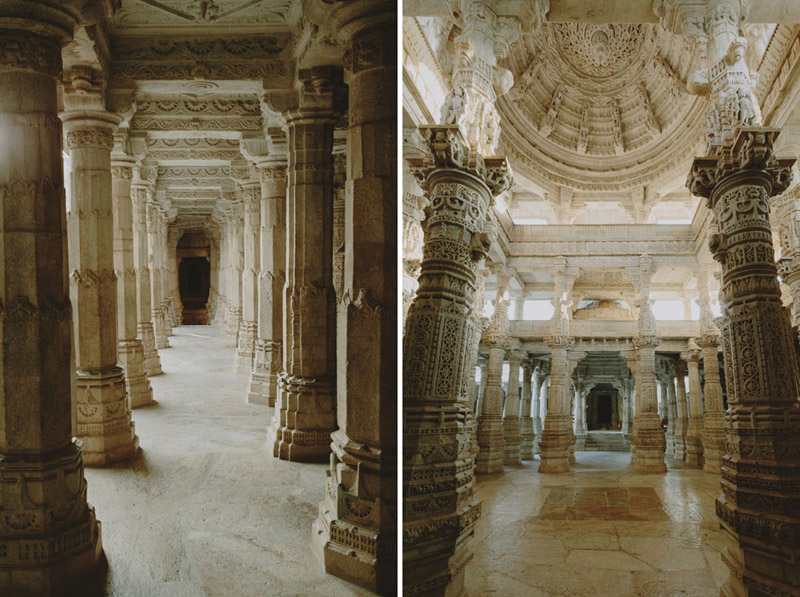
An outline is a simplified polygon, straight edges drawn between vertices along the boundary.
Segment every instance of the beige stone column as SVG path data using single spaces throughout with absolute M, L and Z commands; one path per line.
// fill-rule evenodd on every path
M 685 461 L 688 465 L 701 468 L 703 460 L 703 400 L 699 372 L 699 364 L 701 357 L 701 351 L 691 341 L 689 350 L 680 356 L 687 362 L 689 382 L 689 418 L 686 436 L 686 454 Z
M 789 315 L 782 304 L 773 251 L 773 239 L 768 215 L 770 197 L 783 192 L 790 182 L 794 159 L 776 159 L 772 147 L 780 131 L 754 126 L 736 127 L 732 140 L 711 157 L 695 159 L 688 181 L 692 193 L 706 198 L 714 216 L 714 225 L 708 245 L 722 269 L 720 326 L 728 392 L 728 409 L 725 415 L 726 447 L 721 470 L 723 495 L 717 498 L 716 510 L 728 543 L 721 557 L 732 571 L 722 590 L 722 595 L 795 594 L 800 586 L 800 542 L 796 539 L 800 523 L 800 403 L 798 399 L 798 364 Z M 706 395 L 706 410 L 720 410 L 720 397 Z M 704 348 L 707 388 L 709 367 L 716 363 L 716 351 L 711 359 L 710 349 Z
M 344 5 L 339 28 L 340 39 L 346 41 L 344 77 L 349 89 L 347 177 L 344 212 L 344 252 L 343 291 L 337 307 L 337 430 L 332 434 L 330 470 L 327 495 L 315 525 L 320 531 L 318 546 L 322 547 L 326 571 L 384 595 L 397 592 L 397 376 L 397 202 L 396 5 L 390 1 L 363 0 Z M 369 517 L 363 516 L 364 508 L 369 508 Z
M 169 277 L 168 277 L 172 323 L 173 327 L 178 326 L 182 324 L 182 306 L 179 287 L 179 276 L 177 260 L 177 247 L 178 237 L 170 234 L 168 225 L 166 226 L 167 234 L 166 242 L 167 254 L 167 258 Z M 215 297 L 215 276 L 216 272 L 213 263 L 213 258 L 210 258 L 212 262 L 210 274 L 210 290 L 208 303 L 213 304 Z M 213 238 L 209 238 L 213 246 L 215 242 Z
M 267 404 L 274 407 L 277 395 L 277 379 L 282 369 L 283 307 L 283 290 L 285 282 L 286 252 L 286 156 L 276 156 L 258 164 L 261 178 L 260 241 L 260 272 L 258 278 L 258 338 L 255 344 L 254 360 L 248 390 L 248 402 L 256 404 Z
M 586 440 L 588 433 L 588 429 L 586 419 L 586 398 L 589 390 L 584 383 L 576 384 L 575 399 L 575 433 L 576 437 L 575 446 L 575 450 L 581 451 L 585 449 Z
M 532 383 L 533 367 L 532 363 L 528 360 L 523 365 L 522 389 L 520 411 L 520 435 L 521 439 L 520 450 L 520 456 L 521 460 L 533 460 L 534 454 L 534 440 L 533 417 L 531 416 L 532 402 Z M 538 395 L 539 388 L 537 383 L 536 391 Z
M 666 444 L 665 453 L 671 456 L 674 451 L 674 435 L 675 431 L 674 422 L 676 415 L 676 404 L 674 384 L 674 380 L 671 376 L 667 375 L 662 383 L 663 398 L 668 422 L 665 436 Z
M 250 374 L 252 368 L 257 332 L 258 294 L 258 279 L 260 266 L 261 198 L 261 187 L 259 179 L 246 181 L 241 184 L 243 200 L 244 221 L 243 236 L 243 245 L 244 251 L 242 277 L 242 318 L 239 328 L 236 356 L 236 369 L 238 373 Z
M 482 340 L 488 347 L 488 358 L 486 383 L 477 420 L 477 437 L 478 451 L 475 470 L 476 474 L 489 474 L 503 471 L 503 459 L 505 442 L 503 430 L 502 407 L 503 396 L 502 383 L 502 372 L 508 343 L 507 332 L 508 328 L 507 305 L 504 300 L 496 300 L 496 307 Z
M 287 240 L 286 280 L 284 299 L 284 315 L 283 370 L 279 377 L 276 407 L 278 417 L 274 456 L 285 460 L 302 461 L 324 461 L 329 459 L 331 434 L 336 428 L 336 366 L 335 294 L 332 284 L 332 197 L 333 91 L 339 75 L 335 67 L 319 67 L 299 72 L 303 87 L 298 108 L 287 112 L 288 141 Z
M 228 306 L 225 335 L 225 346 L 236 347 L 238 343 L 238 334 L 242 317 L 242 290 L 241 286 L 243 266 L 244 240 L 244 229 L 243 206 L 241 201 L 235 199 L 231 196 L 231 203 L 228 215 L 228 257 L 227 288 Z
M 117 280 L 117 308 L 118 360 L 124 371 L 126 387 L 131 409 L 151 404 L 153 400 L 152 390 L 144 368 L 144 351 L 142 342 L 137 336 L 136 283 L 133 249 L 133 204 L 131 196 L 131 181 L 135 164 L 134 157 L 125 154 L 126 134 L 115 135 L 116 145 L 111 157 L 112 187 L 112 206 L 114 229 L 114 267 Z
M 419 268 L 421 264 L 424 234 L 421 222 L 425 218 L 424 209 L 428 203 L 426 198 L 404 190 L 403 201 L 403 237 L 402 241 L 403 277 L 403 314 L 404 320 L 416 292 L 418 285 Z
M 463 590 L 464 567 L 471 557 L 468 541 L 480 512 L 480 505 L 472 500 L 474 450 L 470 428 L 471 412 L 466 400 L 470 376 L 474 371 L 468 350 L 478 329 L 471 310 L 479 265 L 489 247 L 483 228 L 493 195 L 509 187 L 511 179 L 505 158 L 481 158 L 472 151 L 456 126 L 442 126 L 423 129 L 432 151 L 433 164 L 423 158 L 413 163 L 431 200 L 418 291 L 409 310 L 404 341 L 404 490 L 404 518 L 403 545 L 406 592 L 431 595 L 458 594 Z M 495 412 L 500 423 L 499 384 L 493 380 L 498 361 L 502 363 L 502 347 L 490 344 L 489 377 L 482 407 L 484 413 Z M 500 449 L 483 462 L 502 469 L 502 432 L 500 427 Z M 480 159 L 486 168 L 474 168 Z M 480 417 L 477 442 L 481 442 Z
M 719 338 L 715 335 L 707 335 L 696 340 L 702 351 L 704 374 L 703 394 L 704 398 L 703 433 L 702 439 L 703 445 L 703 469 L 708 472 L 719 473 L 725 451 L 725 417 L 723 401 L 723 393 L 719 374 L 718 355 Z
M 520 465 L 520 445 L 521 441 L 519 417 L 520 400 L 519 396 L 520 388 L 519 381 L 520 365 L 526 354 L 519 349 L 519 342 L 515 339 L 509 347 L 508 355 L 509 367 L 509 374 L 503 418 L 503 434 L 505 443 L 502 462 L 506 465 Z
M 157 230 L 158 236 L 159 271 L 161 278 L 161 297 L 162 311 L 164 315 L 165 327 L 167 337 L 174 335 L 172 330 L 173 322 L 173 313 L 171 301 L 171 293 L 170 274 L 167 247 L 167 211 L 160 207 Z
M 71 83 L 65 83 L 64 103 L 68 110 L 61 113 L 72 167 L 71 186 L 72 206 L 68 224 L 70 279 L 70 295 L 73 311 L 76 381 L 77 423 L 75 434 L 83 443 L 84 464 L 91 466 L 99 466 L 136 455 L 138 442 L 131 419 L 123 372 L 117 364 L 117 281 L 114 270 L 111 163 L 112 134 L 121 120 L 119 116 L 102 110 L 99 101 L 86 105 L 87 96 L 82 94 L 76 98 L 67 92 Z M 82 69 L 80 77 L 88 76 Z
M 134 176 L 131 186 L 131 194 L 133 205 L 134 242 L 133 251 L 136 276 L 137 334 L 142 341 L 144 357 L 144 367 L 146 374 L 150 377 L 162 374 L 160 358 L 155 347 L 155 339 L 152 321 L 151 304 L 150 273 L 148 255 L 147 220 L 146 205 L 149 192 L 149 183 L 147 178 L 140 178 L 137 174 L 150 174 L 153 168 L 149 167 L 141 167 L 134 171 Z
M 162 282 L 159 240 L 159 214 L 158 207 L 151 198 L 146 204 L 146 225 L 148 252 L 148 264 L 150 273 L 151 317 L 154 330 L 155 346 L 157 350 L 169 348 L 162 298 Z
M 58 84 L 61 74 L 61 46 L 69 40 L 76 25 L 74 11 L 59 3 L 51 6 L 45 22 L 41 4 L 34 1 L 0 5 L 0 131 L 0 228 L 4 249 L 0 255 L 0 294 L 5 314 L 0 320 L 0 364 L 3 382 L 0 398 L 0 482 L 4 523 L 0 525 L 0 585 L 6 595 L 48 594 L 54 587 L 63 587 L 91 572 L 101 555 L 100 528 L 87 501 L 81 450 L 72 439 L 70 381 L 71 322 L 66 258 L 65 207 L 61 146 L 62 130 L 58 116 Z
M 686 454 L 686 437 L 688 424 L 687 409 L 687 403 L 685 383 L 685 365 L 683 361 L 679 359 L 674 363 L 677 386 L 676 413 L 674 432 L 674 449 L 673 456 L 678 460 L 685 460 Z
M 221 327 L 220 331 L 224 334 L 228 308 L 227 293 L 227 275 L 228 245 L 227 222 L 223 212 L 220 208 L 215 214 L 214 217 L 219 226 L 219 255 L 217 271 L 217 296 L 213 320 L 213 324 Z M 221 203 L 218 202 L 218 209 Z

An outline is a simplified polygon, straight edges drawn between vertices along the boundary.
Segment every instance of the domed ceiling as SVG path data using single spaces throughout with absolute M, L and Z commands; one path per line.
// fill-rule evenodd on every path
M 512 160 L 513 166 L 522 174 L 536 180 L 544 179 L 558 185 L 586 191 L 616 191 L 649 184 L 660 177 L 671 175 L 697 152 L 704 137 L 705 98 L 687 93 L 684 82 L 693 65 L 691 47 L 683 38 L 672 35 L 656 24 L 620 24 L 550 23 L 520 39 L 512 48 L 504 65 L 511 69 L 515 78 L 514 87 L 498 102 L 503 124 L 501 148 Z

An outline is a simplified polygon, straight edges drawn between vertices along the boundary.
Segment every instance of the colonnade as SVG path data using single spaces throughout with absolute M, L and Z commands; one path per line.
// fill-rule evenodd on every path
M 25 525 L 0 525 L 0 587 L 36 593 L 77 580 L 94 566 L 101 552 L 100 530 L 86 496 L 83 465 L 99 466 L 131 458 L 140 450 L 130 411 L 154 402 L 148 378 L 162 373 L 158 350 L 166 348 L 180 312 L 177 257 L 176 210 L 170 208 L 170 190 L 159 184 L 160 167 L 131 145 L 130 110 L 123 117 L 108 107 L 102 70 L 81 66 L 62 70 L 61 46 L 70 42 L 78 23 L 74 9 L 54 6 L 44 22 L 37 4 L 21 2 L 9 19 L 0 11 L 0 128 L 16 142 L 0 144 L 0 205 L 8 207 L 0 222 L 6 248 L 2 278 L 2 368 L 7 392 L 2 402 L 0 481 L 19 488 L 3 497 L 3 511 Z M 344 67 L 326 66 L 298 70 L 299 90 L 267 92 L 266 102 L 288 130 L 266 128 L 261 151 L 242 152 L 249 162 L 231 167 L 234 185 L 223 189 L 210 230 L 215 245 L 209 308 L 224 331 L 226 344 L 236 347 L 235 369 L 251 377 L 246 398 L 250 403 L 275 406 L 271 453 L 284 460 L 330 462 L 329 486 L 310 534 L 326 571 L 386 595 L 396 589 L 396 228 L 396 102 L 375 99 L 396 85 L 396 9 L 392 2 L 359 1 L 338 4 L 330 15 L 346 53 Z M 347 110 L 347 166 L 339 256 L 341 297 L 333 291 L 333 135 L 342 110 Z M 77 421 L 74 431 L 84 447 L 72 441 L 70 378 L 73 366 L 76 374 Z M 70 166 L 66 182 L 62 173 L 62 123 Z M 349 85 L 349 106 L 340 103 L 342 84 Z M 57 113 L 59 84 L 63 84 L 62 111 Z

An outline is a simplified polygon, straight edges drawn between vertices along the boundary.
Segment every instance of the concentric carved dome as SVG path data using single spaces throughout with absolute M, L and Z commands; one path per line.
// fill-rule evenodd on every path
M 503 124 L 502 150 L 510 156 L 516 168 L 531 177 L 582 190 L 609 191 L 645 185 L 679 167 L 694 154 L 703 138 L 704 99 L 687 93 L 684 82 L 691 67 L 691 49 L 682 39 L 671 35 L 658 26 L 646 24 L 621 24 L 551 23 L 524 37 L 512 48 L 506 64 L 515 75 L 515 86 L 499 101 Z

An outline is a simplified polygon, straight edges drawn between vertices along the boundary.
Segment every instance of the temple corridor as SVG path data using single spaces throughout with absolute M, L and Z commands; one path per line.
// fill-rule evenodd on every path
M 90 499 L 104 528 L 103 544 L 109 566 L 105 579 L 97 579 L 97 595 L 193 597 L 224 595 L 248 596 L 321 594 L 335 596 L 370 595 L 367 591 L 324 572 L 311 549 L 311 527 L 325 490 L 326 465 L 290 462 L 270 457 L 266 439 L 273 408 L 244 402 L 249 375 L 234 373 L 235 348 L 224 347 L 222 333 L 217 326 L 178 326 L 170 340 L 171 349 L 160 351 L 164 374 L 151 379 L 156 404 L 135 411 L 137 435 L 146 447 L 132 464 L 124 463 L 101 469 L 86 469 Z
M 635 473 L 628 453 L 578 452 L 570 474 L 545 476 L 536 472 L 538 461 L 524 461 L 521 466 L 507 467 L 502 475 L 483 475 L 477 484 L 476 498 L 482 502 L 482 516 L 476 525 L 474 559 L 467 568 L 466 587 L 472 595 L 524 595 L 532 597 L 556 595 L 607 596 L 670 596 L 715 597 L 728 574 L 720 556 L 724 538 L 714 511 L 714 499 L 719 493 L 719 478 L 670 458 L 666 475 L 643 475 Z

